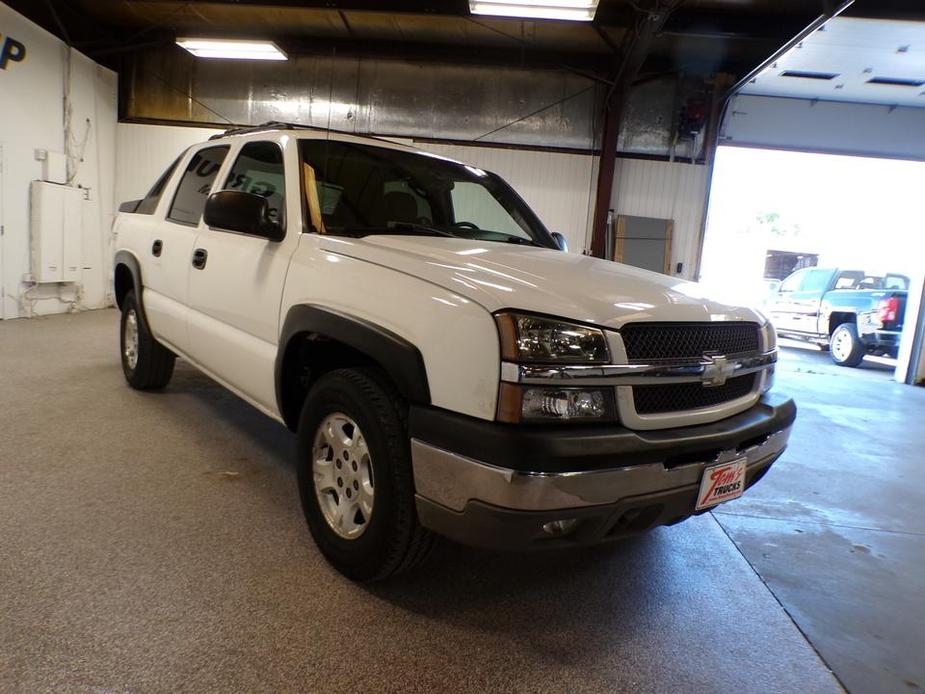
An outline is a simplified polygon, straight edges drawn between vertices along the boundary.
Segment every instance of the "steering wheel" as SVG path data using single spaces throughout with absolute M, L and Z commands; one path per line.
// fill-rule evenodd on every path
M 460 227 L 467 228 L 475 230 L 480 230 L 480 227 L 475 224 L 471 222 L 465 221 L 455 222 L 452 226 L 455 227 Z

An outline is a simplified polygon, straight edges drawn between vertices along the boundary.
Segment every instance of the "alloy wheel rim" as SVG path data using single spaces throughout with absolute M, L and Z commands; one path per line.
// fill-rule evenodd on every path
M 843 360 L 847 358 L 850 348 L 848 335 L 843 331 L 839 331 L 835 337 L 831 348 L 839 360 Z
M 138 354 L 139 340 L 137 315 L 134 309 L 130 309 L 126 317 L 124 332 L 124 345 L 123 350 L 125 359 L 128 366 L 131 370 L 135 370 L 138 359 Z
M 317 429 L 312 450 L 313 481 L 318 502 L 325 520 L 331 529 L 340 537 L 351 540 L 359 538 L 367 528 L 374 509 L 374 487 L 373 468 L 366 439 L 356 422 L 344 413 L 331 413 L 322 420 Z

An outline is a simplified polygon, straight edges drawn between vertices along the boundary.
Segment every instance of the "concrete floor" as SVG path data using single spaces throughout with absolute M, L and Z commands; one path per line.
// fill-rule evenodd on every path
M 749 497 L 689 522 L 610 547 L 551 554 L 505 555 L 443 544 L 421 571 L 372 589 L 351 584 L 329 569 L 313 546 L 299 510 L 292 461 L 295 439 L 282 428 L 182 363 L 164 394 L 140 394 L 124 385 L 117 357 L 117 313 L 104 311 L 0 324 L 0 692 L 75 691 L 289 691 L 732 692 L 825 692 L 841 690 L 818 652 L 852 691 L 906 691 L 925 684 L 921 663 L 925 506 L 921 449 L 925 391 L 900 387 L 876 369 L 842 373 L 826 367 L 823 355 L 807 353 L 784 358 L 781 386 L 800 391 L 801 414 L 792 449 Z
M 715 517 L 847 689 L 853 692 L 911 692 L 925 689 L 925 433 L 925 388 L 913 388 L 894 383 L 888 360 L 868 359 L 858 369 L 837 368 L 826 354 L 812 349 L 784 349 L 781 354 L 778 384 L 796 397 L 800 411 L 789 450 L 763 481 L 742 499 L 718 508 Z

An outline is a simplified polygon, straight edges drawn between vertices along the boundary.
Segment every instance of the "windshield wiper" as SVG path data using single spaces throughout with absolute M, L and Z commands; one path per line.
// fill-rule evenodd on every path
M 454 238 L 459 238 L 457 235 L 439 228 L 423 224 L 408 222 L 391 222 L 384 226 L 345 227 L 338 230 L 333 230 L 332 233 L 339 233 L 351 236 L 360 237 L 371 234 L 389 234 L 393 233 L 419 235 L 430 235 Z
M 452 238 L 460 238 L 457 235 L 445 230 L 432 226 L 424 224 L 408 222 L 390 222 L 386 227 L 391 230 L 412 230 Z
M 505 239 L 504 238 L 504 242 L 522 245 L 527 245 L 539 247 L 544 247 L 534 241 L 530 239 L 525 238 L 512 235 Z

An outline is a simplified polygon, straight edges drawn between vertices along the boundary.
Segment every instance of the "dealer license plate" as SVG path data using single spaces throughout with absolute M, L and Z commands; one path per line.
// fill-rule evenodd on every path
M 746 459 L 742 458 L 731 462 L 710 466 L 705 469 L 701 483 L 696 506 L 696 510 L 702 510 L 739 497 L 743 494 L 745 485 Z

